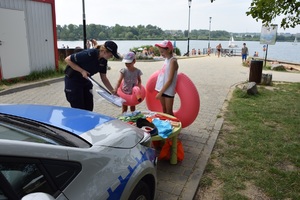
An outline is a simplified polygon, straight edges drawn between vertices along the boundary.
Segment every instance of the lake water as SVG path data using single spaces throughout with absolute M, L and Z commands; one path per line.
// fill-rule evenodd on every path
M 292 42 L 276 42 L 276 45 L 268 45 L 267 58 L 268 59 L 298 63 L 300 64 L 300 43 L 293 45 Z M 141 40 L 127 41 L 121 40 L 119 41 L 115 41 L 118 45 L 118 52 L 122 55 L 129 51 L 130 48 L 139 47 L 145 45 L 154 45 L 162 41 L 150 41 L 146 40 L 146 41 Z M 246 43 L 249 50 L 250 57 L 257 51 L 260 57 L 265 57 L 265 53 L 263 50 L 264 45 L 257 41 L 234 41 L 238 45 L 238 49 L 241 49 L 244 42 Z M 190 40 L 189 46 L 190 52 L 194 47 L 196 50 L 200 49 L 202 53 L 202 50 L 208 47 L 208 40 Z M 78 46 L 83 47 L 83 41 L 58 41 L 58 48 L 62 48 L 62 46 L 69 46 L 69 48 L 74 48 Z M 180 49 L 182 55 L 187 52 L 187 41 L 176 41 L 176 43 L 176 47 Z M 229 41 L 210 41 L 210 45 L 213 49 L 220 43 L 222 44 L 223 48 L 227 48 Z M 98 45 L 103 43 L 106 41 L 98 41 Z M 171 41 L 174 43 L 175 41 Z

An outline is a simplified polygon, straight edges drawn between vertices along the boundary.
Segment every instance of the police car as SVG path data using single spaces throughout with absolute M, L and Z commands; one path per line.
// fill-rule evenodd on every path
M 69 200 L 124 199 L 154 199 L 157 185 L 156 168 L 157 160 L 155 151 L 151 146 L 151 135 L 138 128 L 114 118 L 93 112 L 71 108 L 43 105 L 23 105 L 0 105 L 0 199 L 7 199 L 11 200 L 18 199 L 52 199 Z

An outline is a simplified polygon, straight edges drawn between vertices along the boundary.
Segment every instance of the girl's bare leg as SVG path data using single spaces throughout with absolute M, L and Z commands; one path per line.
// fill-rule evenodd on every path
M 128 108 L 128 106 L 126 105 L 122 105 L 122 113 L 127 112 Z
M 166 112 L 164 112 L 170 115 L 174 116 L 173 109 L 174 98 L 165 98 L 165 104 Z
M 131 113 L 132 112 L 134 112 L 136 108 L 135 106 L 130 106 Z
M 161 97 L 160 100 L 162 106 L 163 112 L 164 113 L 166 113 L 166 99 L 165 101 L 166 98 L 165 97 Z

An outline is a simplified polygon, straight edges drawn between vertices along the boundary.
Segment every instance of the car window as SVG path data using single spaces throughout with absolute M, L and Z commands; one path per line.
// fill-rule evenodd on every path
M 43 160 L 42 162 L 47 171 L 51 176 L 56 185 L 60 190 L 64 190 L 67 185 L 77 176 L 80 171 L 81 171 L 82 167 L 79 163 L 75 162 L 64 161 L 48 160 Z
M 68 185 L 80 172 L 82 168 L 81 164 L 77 162 L 65 161 L 61 160 L 45 159 L 28 158 L 14 157 L 0 156 L 0 200 L 11 199 L 4 195 L 13 192 L 19 199 L 26 195 L 30 193 L 39 192 L 43 192 L 51 195 L 57 197 Z M 3 185 L 3 178 L 5 183 Z
M 48 138 L 42 137 L 38 135 L 30 133 L 30 132 L 10 126 L 2 124 L 0 124 L 0 131 L 1 139 L 16 140 L 20 141 L 24 141 L 40 143 L 57 144 L 57 142 Z
M 7 200 L 8 198 L 3 192 L 0 187 L 0 200 Z
M 27 194 L 35 192 L 44 192 L 50 194 L 54 194 L 54 190 L 50 185 L 46 179 L 43 173 L 41 172 L 36 163 L 17 163 L 10 162 L 6 163 L 0 163 L 0 171 L 17 195 L 17 196 L 21 198 Z
M 0 139 L 14 140 L 30 142 L 58 145 L 75 147 L 84 148 L 88 148 L 92 145 L 77 135 L 70 133 L 58 128 L 38 122 L 33 121 L 28 119 L 12 116 L 0 114 Z

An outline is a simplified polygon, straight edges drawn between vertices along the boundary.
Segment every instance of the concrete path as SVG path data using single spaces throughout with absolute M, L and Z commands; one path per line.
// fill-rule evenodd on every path
M 200 111 L 197 118 L 192 125 L 183 129 L 179 136 L 184 146 L 185 156 L 184 160 L 176 165 L 170 165 L 168 161 L 160 161 L 158 164 L 158 189 L 156 199 L 173 200 L 177 199 L 188 200 L 192 200 L 196 194 L 199 183 L 204 170 L 223 123 L 223 119 L 218 116 L 230 90 L 238 83 L 246 82 L 249 77 L 249 68 L 243 67 L 241 61 L 241 57 L 220 57 L 213 56 L 209 57 L 191 57 L 187 59 L 179 59 L 179 71 L 189 76 L 199 91 L 200 97 Z M 70 107 L 64 96 L 64 83 L 61 78 L 27 85 L 22 85 L 0 92 L 0 103 L 5 104 L 19 103 L 32 104 L 41 104 L 65 106 Z M 140 68 L 143 73 L 142 80 L 144 86 L 151 74 L 161 68 L 163 61 L 155 62 L 137 62 L 136 67 Z M 121 108 L 116 107 L 108 103 L 104 100 L 98 99 L 95 103 L 95 107 L 94 111 L 113 116 L 117 116 L 121 114 Z M 300 82 L 300 73 L 275 72 L 271 72 L 273 76 L 273 81 Z M 108 71 L 108 76 L 114 85 L 119 77 L 119 70 L 124 67 L 124 63 L 118 62 L 108 62 L 112 69 Z M 137 110 L 147 110 L 145 101 L 137 106 Z M 174 108 L 178 109 L 180 105 L 179 99 L 175 98 L 175 103 Z M 93 77 L 99 81 L 99 76 Z

